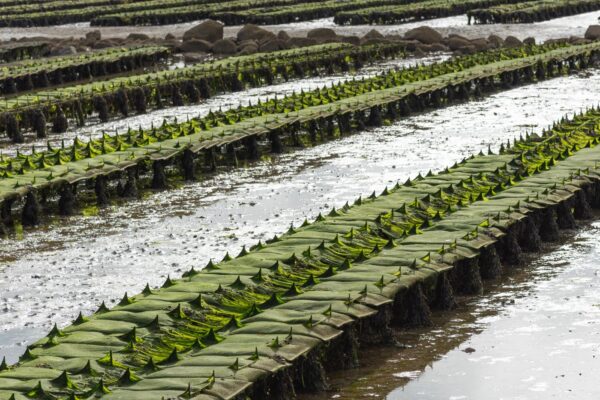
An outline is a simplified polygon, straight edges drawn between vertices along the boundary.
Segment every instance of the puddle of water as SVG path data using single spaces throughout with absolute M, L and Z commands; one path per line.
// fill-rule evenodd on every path
M 596 289 L 600 283 L 600 272 L 596 261 L 600 256 L 600 221 L 587 226 L 573 239 L 534 260 L 524 269 L 510 273 L 503 283 L 493 285 L 485 295 L 470 299 L 455 312 L 436 315 L 434 329 L 399 333 L 398 339 L 410 347 L 403 349 L 384 347 L 365 351 L 366 357 L 364 366 L 344 374 L 334 372 L 333 383 L 337 388 L 328 393 L 303 397 L 299 400 L 382 398 L 390 400 L 420 399 L 451 400 L 459 399 L 472 400 L 544 400 L 552 398 L 567 399 L 600 399 L 600 389 L 597 384 L 597 377 L 600 372 L 600 293 Z
M 283 29 L 293 36 L 305 36 L 308 30 L 321 27 L 328 27 L 334 29 L 340 34 L 362 36 L 372 29 L 376 29 L 385 34 L 401 34 L 414 27 L 426 25 L 439 29 L 444 34 L 456 33 L 470 38 L 485 37 L 492 33 L 497 34 L 503 37 L 513 35 L 521 39 L 531 36 L 543 41 L 551 38 L 568 37 L 572 35 L 582 36 L 587 26 L 597 23 L 599 12 L 592 12 L 530 24 L 468 25 L 466 15 L 456 16 L 397 25 L 372 25 L 340 26 L 333 24 L 333 17 L 317 20 L 278 25 L 267 25 L 263 28 L 276 32 Z M 58 37 L 62 38 L 84 36 L 86 32 L 93 30 L 100 30 L 103 37 L 125 37 L 131 32 L 147 34 L 152 37 L 163 38 L 168 32 L 179 37 L 186 31 L 201 21 L 196 21 L 175 25 L 127 27 L 90 27 L 89 23 L 81 23 L 47 27 L 27 28 L 0 28 L 0 40 L 8 40 L 14 37 Z M 225 30 L 225 37 L 234 37 L 242 26 L 227 26 Z
M 0 354 L 14 361 L 32 337 L 41 337 L 56 321 L 61 327 L 74 319 L 79 311 L 92 312 L 102 300 L 113 299 L 107 304 L 115 304 L 125 291 L 136 293 L 142 290 L 147 278 L 152 286 L 161 284 L 168 274 L 177 276 L 193 265 L 202 266 L 211 258 L 219 259 L 228 251 L 236 255 L 243 245 L 250 245 L 286 230 L 291 220 L 299 225 L 306 217 L 313 218 L 320 212 L 376 190 L 430 169 L 439 170 L 490 145 L 495 149 L 503 142 L 533 128 L 540 130 L 560 116 L 595 102 L 600 88 L 600 71 L 595 70 L 586 78 L 575 76 L 559 78 L 497 94 L 484 99 L 407 118 L 391 126 L 376 129 L 301 151 L 284 154 L 273 163 L 265 162 L 219 174 L 215 177 L 147 197 L 89 217 L 77 216 L 65 219 L 46 230 L 27 232 L 22 240 L 2 240 L 0 259 Z
M 73 126 L 66 132 L 60 135 L 50 134 L 48 139 L 33 139 L 34 135 L 30 134 L 27 143 L 16 145 L 7 137 L 0 138 L 0 146 L 4 155 L 14 156 L 18 148 L 24 154 L 30 153 L 33 145 L 39 148 L 46 149 L 48 141 L 55 146 L 60 146 L 62 139 L 72 140 L 76 137 L 84 141 L 93 138 L 101 137 L 104 131 L 112 135 L 116 131 L 122 133 L 127 131 L 128 127 L 137 128 L 149 128 L 153 125 L 160 126 L 164 119 L 183 121 L 192 118 L 206 116 L 210 110 L 237 108 L 240 104 L 244 106 L 275 97 L 281 98 L 301 90 L 309 91 L 354 79 L 369 78 L 392 69 L 414 66 L 416 64 L 429 64 L 443 61 L 449 58 L 448 54 L 441 53 L 427 57 L 419 58 L 393 59 L 367 66 L 358 71 L 347 74 L 338 74 L 300 79 L 273 85 L 253 88 L 240 92 L 221 94 L 206 100 L 201 103 L 187 106 L 166 108 L 152 111 L 148 113 L 133 116 L 104 123 L 91 124 L 84 127 Z
M 531 268 L 535 285 L 530 282 L 519 282 L 509 286 L 509 292 L 500 293 L 493 299 L 480 301 L 478 306 L 486 308 L 499 299 L 515 301 L 494 320 L 477 322 L 485 326 L 483 332 L 470 338 L 466 343 L 448 353 L 415 381 L 388 394 L 389 400 L 412 399 L 520 399 L 527 400 L 556 398 L 565 399 L 600 399 L 600 389 L 597 378 L 600 374 L 600 293 L 597 289 L 600 284 L 600 271 L 596 262 L 600 257 L 600 223 L 596 223 L 578 235 L 576 240 L 532 263 Z M 474 353 L 465 353 L 465 348 L 475 349 Z

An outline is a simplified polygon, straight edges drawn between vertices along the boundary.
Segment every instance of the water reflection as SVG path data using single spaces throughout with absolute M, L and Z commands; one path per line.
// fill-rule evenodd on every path
M 600 271 L 596 262 L 600 255 L 600 221 L 586 226 L 563 244 L 546 248 L 542 256 L 534 258 L 525 268 L 511 271 L 498 283 L 488 285 L 485 295 L 468 299 L 453 313 L 435 313 L 435 328 L 397 332 L 397 338 L 407 348 L 382 347 L 363 350 L 361 369 L 332 374 L 332 392 L 300 398 L 305 400 L 379 398 L 391 400 L 425 399 L 430 400 L 495 400 L 500 399 L 539 400 L 552 398 L 569 399 L 598 399 L 600 392 L 596 379 L 600 371 L 600 292 L 596 289 L 600 284 Z

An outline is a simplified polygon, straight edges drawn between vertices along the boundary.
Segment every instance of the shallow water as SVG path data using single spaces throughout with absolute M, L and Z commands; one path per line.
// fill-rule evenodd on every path
M 546 253 L 532 261 L 526 268 L 508 273 L 508 277 L 499 284 L 492 285 L 485 295 L 470 299 L 455 312 L 436 314 L 434 329 L 398 333 L 398 339 L 409 348 L 380 347 L 365 350 L 364 366 L 355 370 L 332 374 L 333 391 L 317 395 L 300 397 L 305 400 L 377 398 L 392 400 L 490 400 L 599 399 L 600 393 L 597 378 L 600 373 L 600 292 L 596 289 L 600 283 L 600 269 L 596 261 L 600 258 L 600 221 L 586 226 L 575 236 L 562 245 L 547 249 Z
M 171 121 L 175 118 L 179 121 L 207 115 L 212 110 L 236 108 L 240 105 L 244 106 L 275 97 L 281 98 L 301 90 L 309 91 L 354 79 L 368 78 L 382 73 L 390 69 L 401 68 L 418 64 L 428 64 L 445 60 L 449 58 L 448 54 L 440 53 L 422 58 L 400 58 L 388 60 L 370 65 L 351 73 L 322 76 L 291 80 L 277 84 L 249 89 L 242 92 L 228 93 L 217 95 L 198 104 L 179 107 L 170 107 L 103 123 L 90 119 L 87 126 L 83 127 L 72 126 L 67 132 L 60 134 L 49 134 L 48 139 L 37 139 L 33 133 L 26 134 L 26 144 L 15 145 L 8 137 L 0 137 L 0 148 L 3 154 L 10 156 L 15 156 L 17 149 L 26 154 L 30 153 L 33 145 L 46 150 L 48 141 L 54 146 L 60 146 L 62 139 L 72 140 L 76 137 L 84 141 L 93 138 L 101 137 L 103 132 L 111 134 L 115 132 L 125 133 L 130 126 L 134 129 L 141 127 L 145 129 L 162 124 L 164 119 Z
M 25 233 L 22 240 L 0 240 L 3 250 L 0 261 L 0 356 L 5 355 L 13 362 L 24 349 L 24 345 L 47 332 L 55 321 L 61 327 L 74 319 L 80 310 L 90 313 L 105 299 L 110 306 L 126 292 L 139 293 L 147 280 L 153 285 L 160 285 L 168 275 L 177 276 L 193 265 L 202 266 L 211 258 L 219 259 L 228 251 L 237 254 L 241 248 L 286 230 L 291 220 L 298 226 L 306 217 L 314 218 L 319 212 L 392 184 L 430 169 L 439 170 L 487 147 L 497 148 L 501 143 L 532 129 L 539 130 L 566 113 L 595 103 L 600 89 L 600 70 L 585 75 L 560 78 L 518 88 L 476 101 L 406 118 L 391 126 L 376 129 L 312 148 L 285 154 L 272 162 L 264 161 L 245 168 L 222 172 L 216 176 L 106 210 L 95 216 L 76 216 L 61 220 L 47 228 Z
M 422 21 L 397 25 L 372 25 L 340 26 L 333 24 L 333 17 L 323 19 L 279 25 L 267 25 L 263 28 L 276 32 L 283 29 L 292 36 L 305 36 L 308 30 L 320 27 L 328 27 L 336 30 L 338 34 L 362 36 L 372 29 L 376 29 L 385 34 L 401 34 L 412 28 L 425 25 L 433 27 L 444 34 L 456 33 L 471 38 L 486 37 L 492 33 L 497 34 L 503 37 L 513 35 L 521 39 L 531 36 L 541 41 L 553 38 L 568 37 L 572 35 L 582 36 L 587 26 L 598 23 L 599 12 L 592 12 L 530 24 L 468 25 L 466 15 Z M 174 25 L 129 27 L 90 27 L 88 23 L 81 23 L 47 27 L 25 28 L 0 28 L 0 40 L 8 40 L 12 38 L 29 37 L 55 37 L 64 38 L 85 36 L 85 32 L 99 29 L 104 37 L 125 37 L 131 32 L 147 34 L 152 37 L 163 38 L 168 32 L 179 37 L 186 31 L 201 21 L 187 23 Z M 227 26 L 225 30 L 225 37 L 233 37 L 242 26 Z

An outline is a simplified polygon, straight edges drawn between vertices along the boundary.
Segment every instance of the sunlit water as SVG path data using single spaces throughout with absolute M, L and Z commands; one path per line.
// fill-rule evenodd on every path
M 213 177 L 103 211 L 97 216 L 68 218 L 47 228 L 26 232 L 22 240 L 2 240 L 0 244 L 3 250 L 0 262 L 0 354 L 14 360 L 24 349 L 24 345 L 41 336 L 56 322 L 62 327 L 74 319 L 80 310 L 90 314 L 104 299 L 111 305 L 126 292 L 136 293 L 142 290 L 146 279 L 153 285 L 160 285 L 168 274 L 177 276 L 193 265 L 202 266 L 211 258 L 219 259 L 228 251 L 236 255 L 243 245 L 250 245 L 287 229 L 291 221 L 299 225 L 306 217 L 314 218 L 319 212 L 392 184 L 430 169 L 439 170 L 490 145 L 495 148 L 508 139 L 533 129 L 540 130 L 562 115 L 595 103 L 600 89 L 600 70 L 585 75 L 560 78 L 518 88 L 476 101 L 406 118 L 391 126 L 379 128 L 307 149 L 285 154 L 271 162 L 260 162 L 245 168 L 222 172 Z
M 361 36 L 374 28 L 385 34 L 401 34 L 414 27 L 426 25 L 433 27 L 444 34 L 457 33 L 470 38 L 485 37 L 492 33 L 502 36 L 513 35 L 521 39 L 531 36 L 543 41 L 552 38 L 568 37 L 572 35 L 582 36 L 587 26 L 598 23 L 599 12 L 592 12 L 530 24 L 505 24 L 483 25 L 468 25 L 466 15 L 422 21 L 396 25 L 372 25 L 338 26 L 333 23 L 333 17 L 317 20 L 278 25 L 268 25 L 263 27 L 274 32 L 284 30 L 293 36 L 305 36 L 307 31 L 314 28 L 327 27 L 334 29 L 340 34 Z M 125 37 L 131 32 L 148 34 L 149 36 L 162 38 L 169 33 L 179 36 L 201 21 L 196 21 L 182 24 L 158 26 L 90 27 L 88 23 L 81 23 L 47 27 L 27 28 L 0 28 L 0 40 L 8 40 L 14 37 L 60 37 L 64 38 L 82 36 L 87 32 L 99 29 L 104 37 Z M 241 26 L 230 26 L 225 28 L 225 37 L 235 37 Z
M 436 314 L 434 329 L 398 333 L 398 339 L 409 347 L 405 349 L 390 347 L 373 348 L 364 351 L 363 366 L 355 370 L 333 373 L 331 391 L 313 396 L 304 396 L 300 400 L 381 398 L 391 400 L 535 400 L 557 399 L 591 400 L 600 398 L 600 389 L 597 378 L 600 373 L 600 281 L 600 267 L 597 262 L 600 257 L 600 221 L 586 226 L 562 245 L 547 249 L 544 255 L 536 258 L 521 270 L 513 271 L 499 284 L 492 285 L 484 295 L 470 299 L 455 312 Z
M 484 325 L 483 332 L 449 353 L 439 362 L 425 372 L 418 380 L 390 393 L 387 398 L 391 400 L 410 399 L 529 399 L 600 399 L 600 386 L 597 379 L 600 373 L 600 267 L 597 262 L 600 258 L 599 223 L 578 235 L 578 240 L 565 246 L 533 263 L 535 285 L 524 281 L 510 288 L 512 295 L 501 293 L 497 296 L 515 302 L 496 317 L 482 318 L 477 322 Z M 466 347 L 476 350 L 472 353 L 462 352 Z M 485 307 L 488 301 L 482 300 L 481 307 Z

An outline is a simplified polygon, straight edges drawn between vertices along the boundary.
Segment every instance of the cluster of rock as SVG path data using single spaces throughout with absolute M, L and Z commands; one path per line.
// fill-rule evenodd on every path
M 334 30 L 327 28 L 319 28 L 309 31 L 306 37 L 293 37 L 284 31 L 279 31 L 277 34 L 253 24 L 247 24 L 238 31 L 235 37 L 225 38 L 223 34 L 223 25 L 217 21 L 207 20 L 197 26 L 185 32 L 179 49 L 185 53 L 204 53 L 211 52 L 218 55 L 251 54 L 258 52 L 267 52 L 331 42 L 347 42 L 360 45 L 361 39 L 353 37 L 338 36 Z
M 334 30 L 327 28 L 318 28 L 308 31 L 305 37 L 292 36 L 284 31 L 280 31 L 276 34 L 255 25 L 250 24 L 246 25 L 237 33 L 236 37 L 223 38 L 223 25 L 217 21 L 207 20 L 184 33 L 182 43 L 177 47 L 191 59 L 194 54 L 211 53 L 218 55 L 251 54 L 257 52 L 267 52 L 290 48 L 308 46 L 321 43 L 344 42 L 355 44 L 387 43 L 392 42 L 405 44 L 408 51 L 419 57 L 432 52 L 452 52 L 457 55 L 466 54 L 502 47 L 516 47 L 526 44 L 535 44 L 535 39 L 531 37 L 521 40 L 513 36 L 509 36 L 504 39 L 496 35 L 491 35 L 486 38 L 469 39 L 457 34 L 451 34 L 445 37 L 437 31 L 429 27 L 425 26 L 409 30 L 403 35 L 384 35 L 373 29 L 362 37 L 338 35 Z M 574 37 L 559 40 L 579 44 L 600 38 L 599 25 L 589 27 L 584 38 Z
M 218 56 L 244 55 L 259 52 L 268 52 L 325 43 L 344 42 L 356 45 L 391 42 L 404 44 L 407 50 L 417 56 L 423 56 L 432 52 L 451 52 L 457 55 L 503 47 L 517 47 L 523 44 L 535 43 L 535 39 L 530 37 L 522 41 L 512 35 L 504 38 L 494 35 L 484 38 L 469 39 L 457 34 L 451 34 L 445 37 L 435 29 L 425 26 L 412 29 L 401 35 L 385 35 L 373 29 L 362 37 L 339 35 L 331 28 L 318 28 L 308 31 L 305 37 L 293 36 L 284 31 L 275 33 L 253 24 L 244 25 L 234 37 L 224 37 L 224 25 L 217 21 L 206 20 L 185 32 L 182 38 L 178 39 L 173 34 L 167 34 L 163 39 L 153 38 L 141 33 L 132 33 L 124 38 L 102 38 L 101 32 L 97 30 L 88 32 L 84 38 L 53 39 L 45 38 L 23 38 L 18 41 L 32 40 L 49 42 L 51 55 L 64 55 L 111 47 L 139 44 L 148 44 L 165 45 L 173 48 L 175 53 L 183 53 L 186 60 L 190 62 L 202 61 L 211 54 Z M 557 39 L 554 41 L 566 41 L 576 44 L 585 43 L 594 40 L 600 40 L 600 25 L 592 25 L 587 30 L 584 37 L 573 37 L 566 39 Z
M 50 49 L 48 55 L 53 56 L 66 55 L 87 52 L 97 49 L 101 49 L 113 47 L 140 44 L 164 44 L 174 46 L 178 43 L 172 35 L 169 41 L 167 38 L 158 40 L 151 38 L 146 34 L 132 33 L 124 38 L 103 38 L 99 30 L 87 32 L 85 37 L 77 38 L 73 37 L 67 38 L 55 38 L 42 36 L 36 37 L 25 37 L 18 39 L 11 39 L 10 42 L 40 42 L 47 43 Z

